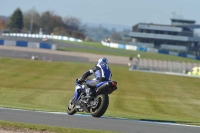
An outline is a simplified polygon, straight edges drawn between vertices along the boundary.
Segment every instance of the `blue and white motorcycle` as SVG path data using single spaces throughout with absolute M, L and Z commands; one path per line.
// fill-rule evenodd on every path
M 107 81 L 101 82 L 96 85 L 95 92 L 92 98 L 87 98 L 86 93 L 87 95 L 86 91 L 88 90 L 86 83 L 86 81 L 82 82 L 84 83 L 78 84 L 76 81 L 76 88 L 77 90 L 73 97 L 70 100 L 67 107 L 67 112 L 69 115 L 73 115 L 77 112 L 85 112 L 89 113 L 94 117 L 101 117 L 106 111 L 108 107 L 109 103 L 109 96 L 107 96 L 117 89 L 117 82 L 115 81 Z

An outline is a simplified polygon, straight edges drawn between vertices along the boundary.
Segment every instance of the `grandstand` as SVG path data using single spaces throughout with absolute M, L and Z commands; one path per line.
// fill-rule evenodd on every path
M 176 18 L 172 18 L 171 21 L 171 25 L 167 25 L 148 23 L 140 23 L 136 25 L 133 26 L 132 31 L 124 35 L 127 37 L 131 37 L 133 41 L 128 43 L 131 45 L 141 46 L 149 48 L 154 48 L 172 51 L 181 52 L 198 55 L 200 55 L 199 51 L 200 49 L 200 36 L 196 35 L 194 31 L 195 29 L 200 28 L 200 25 L 196 24 L 194 20 L 180 19 Z

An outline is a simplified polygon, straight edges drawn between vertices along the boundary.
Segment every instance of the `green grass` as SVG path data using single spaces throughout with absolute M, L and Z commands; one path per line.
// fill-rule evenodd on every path
M 97 48 L 107 48 L 107 47 L 102 45 L 101 42 L 87 42 L 89 41 L 77 42 L 70 41 L 60 40 L 54 40 L 54 42 L 58 42 L 56 41 L 60 42 L 72 44 L 77 45 L 85 46 L 89 46 Z
M 200 85 L 199 78 L 184 77 L 160 74 L 156 74 L 139 72 L 129 71 L 127 66 L 110 65 L 113 75 L 113 80 L 118 81 L 118 90 L 114 92 L 110 95 L 110 104 L 105 116 L 120 117 L 142 120 L 150 120 L 171 121 L 180 123 L 200 125 L 200 94 L 199 87 Z M 74 91 L 74 80 L 82 75 L 87 70 L 91 68 L 94 64 L 88 63 L 58 62 L 51 62 L 35 61 L 23 59 L 0 58 L 0 106 L 5 107 L 36 110 L 65 112 L 66 106 Z
M 33 124 L 20 123 L 12 122 L 0 121 L 0 125 L 4 130 L 8 130 L 21 132 L 27 132 L 27 129 L 30 133 L 31 132 L 35 131 L 42 132 L 46 131 L 56 133 L 54 132 L 61 133 L 118 133 L 116 132 L 105 131 L 95 130 L 80 129 L 76 128 L 68 128 L 52 126 L 39 125 Z
M 200 60 L 198 60 L 187 58 L 176 56 L 169 55 L 163 54 L 154 53 L 148 52 L 136 51 L 120 49 L 112 48 L 105 46 L 104 46 L 99 42 L 80 42 L 62 41 L 58 41 L 60 42 L 72 44 L 75 45 L 86 46 L 88 47 L 72 48 L 68 47 L 66 48 L 60 47 L 56 48 L 59 50 L 66 51 L 72 51 L 83 52 L 97 54 L 112 55 L 116 56 L 120 56 L 131 57 L 136 58 L 139 53 L 141 56 L 141 58 L 149 59 L 162 60 L 166 60 L 188 62 L 200 62 Z

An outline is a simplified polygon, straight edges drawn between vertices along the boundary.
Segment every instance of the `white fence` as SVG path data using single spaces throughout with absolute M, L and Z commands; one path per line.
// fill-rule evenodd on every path
M 53 35 L 39 34 L 30 34 L 16 33 L 4 33 L 1 35 L 6 36 L 11 36 L 22 37 L 37 38 L 41 38 L 46 39 L 44 38 L 50 39 L 65 40 L 69 41 L 82 42 L 82 40 L 70 37 L 57 35 Z

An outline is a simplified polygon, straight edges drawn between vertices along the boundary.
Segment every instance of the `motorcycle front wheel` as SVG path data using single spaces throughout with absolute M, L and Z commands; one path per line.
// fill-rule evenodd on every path
M 90 112 L 93 117 L 101 117 L 106 111 L 108 107 L 109 103 L 109 98 L 107 94 L 100 94 L 102 95 L 98 95 L 94 100 L 94 101 L 96 104 L 92 107 L 90 108 Z
M 72 97 L 67 106 L 67 112 L 69 115 L 73 115 L 77 112 L 75 106 L 74 102 L 75 104 L 74 99 L 74 97 Z

